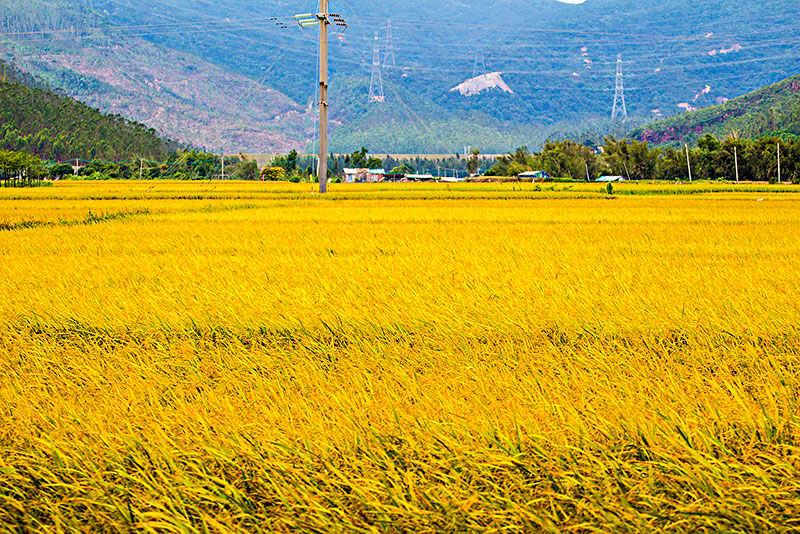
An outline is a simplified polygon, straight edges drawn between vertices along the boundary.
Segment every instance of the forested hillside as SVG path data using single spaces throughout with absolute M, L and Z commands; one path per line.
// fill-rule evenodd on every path
M 600 141 L 603 135 L 727 100 L 800 72 L 800 28 L 793 22 L 800 13 L 796 0 L 744 0 L 736 2 L 666 0 L 653 5 L 634 0 L 590 0 L 575 6 L 548 0 L 517 0 L 451 3 L 443 0 L 376 3 L 363 0 L 331 0 L 331 10 L 347 18 L 351 26 L 331 41 L 331 86 L 332 150 L 349 152 L 367 140 L 379 152 L 459 152 L 468 144 L 489 152 L 567 135 Z M 195 2 L 188 0 L 0 0 L 6 37 L 1 52 L 99 109 L 129 116 L 199 146 L 216 145 L 263 153 L 308 148 L 314 141 L 313 106 L 316 102 L 316 38 L 293 24 L 292 15 L 316 10 L 316 0 L 240 0 Z M 629 121 L 615 124 L 609 120 L 614 97 L 616 54 L 622 54 Z M 511 92 L 494 88 L 469 96 L 450 90 L 482 72 L 500 73 Z M 368 102 L 376 32 L 386 102 Z M 390 18 L 393 39 L 387 40 Z
M 658 145 L 681 146 L 687 142 L 692 143 L 705 134 L 712 134 L 720 139 L 730 136 L 745 138 L 754 138 L 767 135 L 789 139 L 800 136 L 800 76 L 794 76 L 776 84 L 768 86 L 720 105 L 707 108 L 659 122 L 639 129 L 632 133 L 632 137 Z
M 486 2 L 404 1 L 378 4 L 361 0 L 332 0 L 331 9 L 350 20 L 347 32 L 334 38 L 331 45 L 333 149 L 348 152 L 367 138 L 376 150 L 392 152 L 462 150 L 464 145 L 480 146 L 484 152 L 495 152 L 510 144 L 535 143 L 565 134 L 592 135 L 598 143 L 613 126 L 609 120 L 613 102 L 616 54 L 622 53 L 630 127 L 737 96 L 800 71 L 800 28 L 790 22 L 800 11 L 795 0 L 746 0 L 734 2 L 668 0 L 644 5 L 637 0 L 590 0 L 577 6 L 549 0 L 493 0 Z M 185 0 L 98 0 L 111 17 L 134 25 L 149 20 L 189 21 L 204 32 L 159 31 L 143 37 L 161 45 L 188 51 L 265 82 L 300 102 L 314 100 L 315 54 L 313 32 L 305 35 L 294 25 L 284 29 L 268 18 L 315 11 L 315 0 L 255 2 L 251 0 L 209 1 L 201 5 Z M 513 94 L 494 89 L 467 97 L 449 90 L 482 71 L 502 73 Z M 367 103 L 376 31 L 386 99 L 384 103 Z M 387 48 L 387 29 L 391 18 L 393 59 Z
M 44 82 L 22 72 L 8 64 L 0 61 L 0 149 L 28 152 L 49 160 L 63 160 L 76 158 L 114 160 L 141 157 L 162 159 L 176 147 L 175 143 L 163 141 L 153 129 L 118 116 L 104 115 L 84 104 L 53 92 Z

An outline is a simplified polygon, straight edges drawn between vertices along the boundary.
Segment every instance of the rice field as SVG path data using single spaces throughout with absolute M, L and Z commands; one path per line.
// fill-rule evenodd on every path
M 332 195 L 313 195 L 309 185 L 227 183 L 79 182 L 32 190 L 0 190 L 0 533 L 90 532 L 211 533 L 278 532 L 481 532 L 800 532 L 800 186 L 623 184 L 610 197 L 600 185 L 524 184 L 332 186 Z

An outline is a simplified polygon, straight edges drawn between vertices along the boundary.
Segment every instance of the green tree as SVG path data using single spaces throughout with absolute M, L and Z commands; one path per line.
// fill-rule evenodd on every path
M 416 173 L 415 169 L 408 164 L 404 163 L 403 164 L 395 167 L 391 169 L 390 174 L 414 174 Z
M 647 142 L 643 142 L 627 140 L 618 140 L 612 136 L 605 138 L 605 150 L 603 158 L 611 174 L 624 176 L 633 180 L 647 180 L 655 178 L 658 166 L 659 154 L 658 149 L 651 149 Z
M 714 176 L 717 178 L 723 178 L 732 181 L 736 179 L 736 159 L 738 154 L 739 160 L 739 175 L 741 180 L 747 180 L 750 174 L 748 167 L 744 158 L 746 143 L 732 136 L 731 136 L 723 142 L 720 147 L 715 153 L 714 164 Z
M 49 173 L 51 178 L 56 179 L 62 179 L 68 175 L 72 175 L 74 171 L 72 165 L 66 164 L 59 164 L 51 167 Z
M 290 151 L 286 159 L 286 163 L 284 167 L 288 173 L 292 173 L 298 168 L 299 156 L 297 151 L 293 149 L 294 150 Z
M 719 158 L 718 153 L 722 148 L 722 144 L 711 134 L 707 134 L 697 141 L 697 149 L 695 155 L 698 161 L 695 170 L 694 168 L 695 177 L 699 179 L 713 180 L 719 177 L 717 165 Z
M 569 178 L 576 180 L 585 180 L 587 175 L 587 166 L 591 175 L 596 174 L 601 168 L 599 160 L 592 148 L 569 140 L 554 142 L 549 141 L 544 144 L 541 152 L 535 155 L 533 165 L 539 168 L 533 170 L 542 170 L 554 177 Z
M 673 181 L 684 181 L 687 177 L 687 167 L 684 153 L 673 148 L 666 148 L 662 153 L 661 157 L 658 162 L 657 169 L 657 176 L 661 179 Z
M 526 146 L 518 147 L 515 152 L 504 155 L 499 157 L 497 163 L 485 174 L 488 176 L 517 176 L 524 172 L 534 170 L 534 166 L 538 163 L 531 154 Z
M 353 152 L 350 158 L 351 163 L 352 167 L 357 168 L 368 168 L 368 158 L 367 156 L 368 152 L 366 148 L 362 146 L 361 150 Z
M 480 167 L 481 160 L 480 157 L 480 149 L 473 149 L 472 154 L 469 159 L 467 166 L 469 174 L 473 176 L 477 174 Z
M 334 155 L 335 154 L 330 154 L 329 159 L 332 163 L 330 170 L 331 177 L 340 177 L 342 173 L 342 170 L 339 163 L 339 158 Z
M 262 171 L 260 175 L 262 181 L 280 181 L 286 179 L 286 170 L 282 167 L 265 167 Z

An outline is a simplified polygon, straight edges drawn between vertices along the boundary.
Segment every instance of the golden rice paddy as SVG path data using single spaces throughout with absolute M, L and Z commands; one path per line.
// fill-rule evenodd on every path
M 309 185 L 222 183 L 61 183 L 53 187 L 0 192 L 0 532 L 139 532 L 162 533 L 326 532 L 799 532 L 800 521 L 800 189 L 794 187 L 634 184 L 618 186 L 612 198 L 598 185 L 531 184 L 335 186 L 330 196 L 313 195 Z

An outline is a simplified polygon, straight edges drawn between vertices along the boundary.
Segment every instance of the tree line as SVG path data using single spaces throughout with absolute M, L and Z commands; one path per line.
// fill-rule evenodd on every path
M 777 181 L 779 177 L 778 169 L 779 153 L 781 176 L 784 182 L 800 183 L 800 139 L 787 139 L 776 137 L 763 137 L 750 140 L 730 136 L 722 141 L 709 133 L 698 140 L 695 146 L 682 149 L 652 147 L 646 142 L 606 137 L 602 146 L 582 144 L 569 140 L 545 142 L 539 152 L 530 152 L 526 146 L 499 158 L 497 163 L 486 174 L 490 176 L 518 176 L 525 171 L 543 171 L 554 177 L 585 181 L 594 180 L 603 175 L 622 176 L 630 180 L 655 180 L 688 181 L 690 169 L 692 179 L 736 181 L 737 177 L 742 181 Z
M 243 155 L 235 156 L 224 156 L 224 163 L 221 155 L 191 150 L 178 150 L 170 155 L 162 162 L 140 159 L 122 162 L 90 161 L 76 168 L 67 163 L 52 167 L 51 174 L 59 177 L 89 180 L 125 180 L 132 179 L 155 180 L 159 179 L 178 180 L 209 180 L 213 179 L 254 180 L 258 178 L 258 164 Z
M 41 159 L 29 153 L 0 150 L 0 186 L 5 187 L 19 187 L 37 185 L 41 182 L 42 178 L 47 177 L 48 173 L 48 167 Z
M 0 150 L 0 180 L 6 187 L 30 185 L 43 179 L 58 180 L 68 179 L 91 180 L 165 179 L 176 180 L 204 180 L 217 179 L 256 180 L 259 176 L 258 164 L 244 156 L 224 156 L 224 176 L 222 158 L 218 155 L 190 150 L 180 150 L 173 153 L 163 162 L 140 159 L 122 162 L 91 161 L 77 160 L 73 163 L 52 163 L 44 161 L 37 156 L 23 151 Z
M 383 169 L 389 175 L 412 174 L 429 174 L 435 176 L 450 176 L 456 174 L 460 176 L 474 175 L 482 169 L 487 169 L 495 163 L 495 159 L 482 156 L 476 149 L 471 155 L 452 154 L 435 157 L 409 156 L 405 157 L 388 155 L 381 157 L 371 154 L 365 146 L 349 154 L 330 154 L 328 158 L 329 175 L 334 183 L 342 179 L 345 168 Z M 269 181 L 284 180 L 296 182 L 311 181 L 315 180 L 317 160 L 315 156 L 301 156 L 295 149 L 286 155 L 277 156 L 262 172 L 262 179 Z

